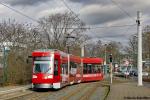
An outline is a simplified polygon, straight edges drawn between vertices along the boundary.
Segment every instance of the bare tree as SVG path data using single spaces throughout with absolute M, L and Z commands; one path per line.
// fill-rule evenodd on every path
M 80 50 L 80 48 L 79 44 L 85 40 L 86 39 L 86 35 L 82 35 L 81 33 L 87 29 L 84 28 L 85 24 L 82 21 L 78 20 L 76 16 L 75 16 L 71 13 L 66 13 L 62 14 L 58 14 L 52 15 L 51 16 L 40 19 L 39 23 L 40 23 L 38 27 L 33 26 L 32 24 L 24 23 L 18 23 L 14 20 L 2 21 L 0 24 L 0 42 L 2 46 L 6 42 L 8 47 L 9 45 L 10 50 L 7 61 L 8 81 L 6 82 L 13 83 L 21 83 L 26 82 L 31 80 L 32 69 L 31 65 L 26 63 L 26 58 L 27 60 L 28 55 L 31 55 L 31 53 L 34 49 L 49 48 L 56 48 L 64 51 L 67 43 L 66 35 L 67 36 L 68 34 L 77 38 L 73 39 L 75 40 L 71 40 L 67 41 L 72 45 L 72 48 L 79 48 L 77 49 L 76 50 L 76 54 L 79 54 Z M 13 78 L 16 77 L 15 79 Z
M 67 13 L 60 14 L 60 13 L 53 15 L 51 15 L 48 17 L 41 18 L 39 22 L 40 22 L 39 26 L 41 30 L 41 33 L 44 34 L 44 41 L 46 45 L 47 43 L 47 48 L 55 48 L 59 49 L 64 50 L 64 46 L 65 48 L 67 44 L 67 40 L 66 38 L 68 34 L 71 36 L 72 36 L 76 37 L 74 41 L 69 41 L 70 43 L 74 45 L 79 43 L 81 40 L 81 38 L 83 38 L 81 33 L 87 29 L 83 28 L 85 27 L 85 24 L 80 20 L 78 20 L 77 16 L 76 16 L 72 13 L 71 13 L 65 12 Z
M 31 77 L 31 72 L 32 68 L 31 65 L 27 64 L 26 62 L 26 58 L 31 54 L 32 50 L 43 47 L 42 46 L 41 38 L 41 34 L 37 31 L 39 30 L 37 29 L 30 24 L 22 24 L 18 23 L 14 20 L 7 20 L 9 21 L 4 21 L 0 23 L 0 38 L 1 48 L 5 48 L 3 47 L 6 46 L 10 48 L 10 51 L 8 55 L 7 59 L 5 59 L 5 61 L 7 64 L 8 65 L 4 67 L 8 68 L 5 70 L 9 71 L 7 72 L 8 80 L 5 82 L 14 83 L 23 83 L 27 81 L 27 80 L 30 81 Z M 4 56 L 2 59 L 3 60 Z M 5 42 L 5 46 L 4 44 Z M 5 56 L 7 56 L 6 54 Z M 14 78 L 15 77 L 17 78 Z
M 10 49 L 10 51 L 7 58 L 7 65 L 8 81 L 6 82 L 13 83 L 20 83 L 29 82 L 31 79 L 32 69 L 31 64 L 27 64 L 26 62 L 27 56 L 32 54 L 31 53 L 34 49 L 49 48 L 54 48 L 62 50 L 65 50 L 67 43 L 68 42 L 71 46 L 73 52 L 74 50 L 74 54 L 80 55 L 80 44 L 86 40 L 88 36 L 81 34 L 81 33 L 85 31 L 85 24 L 80 20 L 74 14 L 65 12 L 67 13 L 61 14 L 50 15 L 49 17 L 40 18 L 38 27 L 33 26 L 32 24 L 26 23 L 19 23 L 14 20 L 2 21 L 0 24 L 0 42 L 4 47 L 3 43 L 7 43 L 7 47 L 8 45 Z M 68 41 L 66 37 L 68 34 L 75 37 L 75 39 L 69 40 Z
M 143 32 L 142 35 L 143 35 L 142 40 L 143 42 L 142 41 L 143 45 L 142 49 L 143 53 L 143 60 L 145 60 L 150 59 L 150 26 L 148 25 L 143 28 Z M 134 35 L 130 37 L 132 38 L 129 39 L 128 48 L 127 46 L 125 50 L 129 57 L 133 59 L 133 65 L 136 66 L 137 66 L 137 51 L 138 43 L 137 38 L 138 40 L 137 34 Z
M 38 33 L 38 29 L 34 28 L 31 24 L 20 24 L 16 22 L 15 21 L 14 19 L 13 21 L 9 20 L 10 21 L 4 21 L 1 23 L 0 24 L 0 37 L 1 35 L 0 41 L 1 43 L 6 42 L 12 42 L 10 43 L 11 47 L 12 48 L 16 49 L 15 48 L 19 49 L 17 48 L 21 47 L 28 48 L 32 46 L 34 50 L 34 46 L 35 48 L 37 44 L 38 47 L 40 42 L 41 44 L 41 36 L 39 32 Z
M 148 25 L 149 26 L 145 26 L 143 30 L 143 57 L 146 61 L 146 59 L 150 59 L 150 26 Z

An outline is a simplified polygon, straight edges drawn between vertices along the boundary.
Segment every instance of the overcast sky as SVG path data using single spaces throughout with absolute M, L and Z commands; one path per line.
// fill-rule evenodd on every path
M 143 13 L 142 17 L 143 24 L 146 25 L 150 24 L 150 20 L 149 15 L 150 17 L 150 10 L 149 12 L 150 6 L 150 0 L 113 0 L 117 3 L 115 4 L 111 2 L 113 1 L 109 0 L 65 0 L 65 1 L 70 8 L 77 14 L 79 14 L 80 19 L 85 22 L 88 26 L 112 26 L 136 24 L 135 22 L 137 13 L 137 11 L 141 11 Z M 69 11 L 65 6 L 61 0 L 0 0 L 0 2 L 1 2 L 10 6 L 37 20 L 42 17 L 45 16 L 56 13 L 61 12 Z M 91 30 L 84 33 L 85 34 L 87 34 L 93 38 L 98 39 L 100 39 L 107 42 L 108 41 L 115 41 L 127 44 L 128 40 L 129 37 L 135 33 L 136 33 L 136 26 L 127 26 L 129 27 L 115 28 L 109 28 L 91 29 Z M 10 18 L 15 19 L 20 22 L 27 22 L 36 23 L 29 19 L 20 15 L 13 11 L 2 5 L 0 5 L 0 20 L 2 20 Z M 129 16 L 122 10 L 124 10 L 131 16 Z

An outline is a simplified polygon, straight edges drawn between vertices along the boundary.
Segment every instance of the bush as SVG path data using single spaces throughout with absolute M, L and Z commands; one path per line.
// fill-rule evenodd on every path
M 27 57 L 22 53 L 21 55 L 17 55 L 20 54 L 15 52 L 10 52 L 7 59 L 7 71 L 6 69 L 7 73 L 7 79 L 5 83 L 6 84 L 10 83 L 11 84 L 24 84 L 29 83 L 31 82 L 32 66 L 31 64 L 27 64 L 26 59 Z

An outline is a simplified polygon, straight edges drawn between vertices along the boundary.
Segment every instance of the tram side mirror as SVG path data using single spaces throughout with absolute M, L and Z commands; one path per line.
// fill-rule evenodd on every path
M 26 58 L 26 63 L 28 64 L 32 62 L 31 58 L 32 60 L 32 56 L 28 56 L 27 60 Z

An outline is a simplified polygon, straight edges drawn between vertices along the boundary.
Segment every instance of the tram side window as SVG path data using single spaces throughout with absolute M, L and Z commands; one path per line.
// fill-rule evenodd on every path
M 93 64 L 92 67 L 92 73 L 100 73 L 102 68 L 103 67 L 99 64 Z
M 61 71 L 62 74 L 64 74 L 64 64 L 62 64 L 61 67 L 62 70 Z
M 73 68 L 77 68 L 77 64 L 73 62 L 70 62 L 70 67 Z
M 101 72 L 102 68 L 102 66 L 101 65 L 97 65 L 97 71 L 100 72 Z
M 95 64 L 92 64 L 92 73 L 96 73 L 97 72 Z
M 92 73 L 92 64 L 87 64 L 87 69 L 89 74 Z
M 87 64 L 84 64 L 83 71 L 84 74 L 88 73 L 87 72 Z
M 68 64 L 65 64 L 66 74 L 68 74 Z
M 83 71 L 84 75 L 85 74 L 97 73 L 101 72 L 101 68 L 102 70 L 101 65 L 97 64 L 84 64 Z
M 57 76 L 58 74 L 58 60 L 55 60 L 54 63 L 54 76 Z
M 89 74 L 93 73 L 93 71 L 92 66 L 93 68 L 92 64 L 84 64 L 83 74 L 84 73 L 85 74 Z
M 66 64 L 62 64 L 61 68 L 62 66 L 62 74 L 68 74 L 68 65 Z
M 73 62 L 70 62 L 70 74 L 75 75 L 77 72 L 77 64 Z

